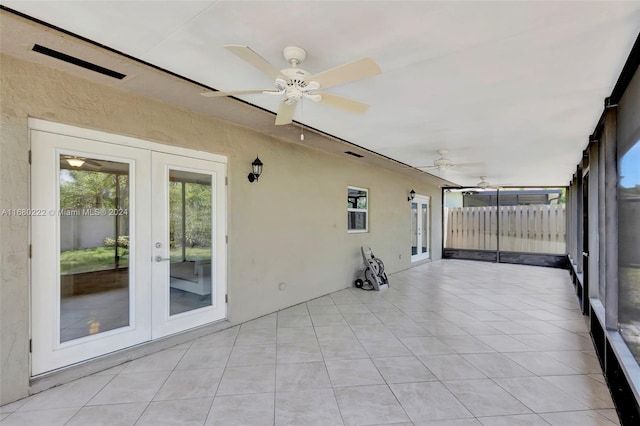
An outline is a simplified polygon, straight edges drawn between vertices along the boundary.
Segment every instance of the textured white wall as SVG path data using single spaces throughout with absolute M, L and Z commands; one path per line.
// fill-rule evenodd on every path
M 2 55 L 1 94 L 0 208 L 29 208 L 29 169 L 27 158 L 29 147 L 27 118 L 31 117 L 225 155 L 229 157 L 228 216 L 228 270 L 229 318 L 235 322 L 244 321 L 349 286 L 361 264 L 359 246 L 370 245 L 392 273 L 410 267 L 410 210 L 406 197 L 410 189 L 432 197 L 432 236 L 433 258 L 440 258 L 441 234 L 440 189 L 399 174 L 362 164 L 355 160 L 321 152 L 304 146 L 283 141 L 219 120 L 192 113 L 184 109 L 102 86 L 52 69 Z M 1 326 L 0 353 L 1 377 L 0 404 L 28 395 L 29 282 L 28 265 L 29 221 L 23 217 L 2 217 L 0 224 L 0 300 Z M 346 234 L 346 194 L 348 185 L 368 188 L 370 199 L 370 232 L 363 234 Z M 258 182 L 251 184 L 245 179 L 257 153 L 265 164 L 264 173 Z M 277 289 L 280 282 L 287 283 L 285 292 Z

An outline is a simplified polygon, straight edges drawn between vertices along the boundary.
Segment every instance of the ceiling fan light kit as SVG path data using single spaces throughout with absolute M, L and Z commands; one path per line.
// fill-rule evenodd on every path
M 74 157 L 72 158 L 67 158 L 66 160 L 69 165 L 75 168 L 79 168 L 83 166 L 85 162 L 84 160 L 79 158 Z
M 432 171 L 445 172 L 451 169 L 461 169 L 473 167 L 477 167 L 484 166 L 484 163 L 479 162 L 473 163 L 460 163 L 454 162 L 446 156 L 450 153 L 447 149 L 440 149 L 437 151 L 440 157 L 433 161 L 433 165 L 423 166 L 416 166 L 414 167 L 423 171 Z
M 70 166 L 75 169 L 79 169 L 88 166 L 95 169 L 99 169 L 103 167 L 103 165 L 100 161 L 93 159 L 78 156 L 74 155 L 61 155 L 61 162 L 64 161 Z
M 486 176 L 480 176 L 481 181 L 476 184 L 478 185 L 476 185 L 478 188 L 485 189 L 491 186 L 489 182 L 486 181 Z
M 438 150 L 438 152 L 440 156 L 437 160 L 434 161 L 434 166 L 438 168 L 440 170 L 452 167 L 453 165 L 453 161 L 446 157 L 448 153 L 448 150 L 444 149 Z
M 204 97 L 217 97 L 250 94 L 284 95 L 277 113 L 275 125 L 283 125 L 292 123 L 296 105 L 305 98 L 315 102 L 339 109 L 354 113 L 364 113 L 368 108 L 367 104 L 330 93 L 319 91 L 335 86 L 382 73 L 379 66 L 372 58 L 365 58 L 326 70 L 317 74 L 313 74 L 298 67 L 306 58 L 307 52 L 302 48 L 295 46 L 288 46 L 283 49 L 283 57 L 292 67 L 279 70 L 247 46 L 235 45 L 228 45 L 224 47 L 243 60 L 274 79 L 275 90 L 271 89 L 247 90 L 222 92 L 212 91 L 201 93 Z
M 427 170 L 436 170 L 440 171 L 455 167 L 465 167 L 469 164 L 454 163 L 451 159 L 447 158 L 449 151 L 446 149 L 441 149 L 437 151 L 440 157 L 434 161 L 432 166 L 417 166 L 417 168 Z

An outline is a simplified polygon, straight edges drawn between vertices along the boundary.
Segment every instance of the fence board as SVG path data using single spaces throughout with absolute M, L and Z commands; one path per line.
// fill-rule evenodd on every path
M 562 205 L 524 205 L 520 206 L 503 206 L 475 207 L 447 208 L 446 247 L 453 248 L 495 250 L 497 238 L 500 238 L 500 251 L 506 251 L 565 254 L 566 250 L 566 207 Z M 500 223 L 500 228 L 498 233 L 497 224 L 498 219 Z

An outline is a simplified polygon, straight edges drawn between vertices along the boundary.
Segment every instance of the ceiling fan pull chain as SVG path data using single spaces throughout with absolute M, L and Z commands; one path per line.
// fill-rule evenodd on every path
M 303 97 L 300 98 L 301 110 L 301 129 L 300 140 L 303 141 L 304 141 L 304 123 L 303 125 L 304 119 L 304 104 Z

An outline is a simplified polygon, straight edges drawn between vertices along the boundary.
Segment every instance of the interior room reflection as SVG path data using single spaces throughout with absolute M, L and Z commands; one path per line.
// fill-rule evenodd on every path
M 170 170 L 169 177 L 169 215 L 170 275 L 170 314 L 173 315 L 212 305 L 212 196 L 211 175 L 177 170 Z

